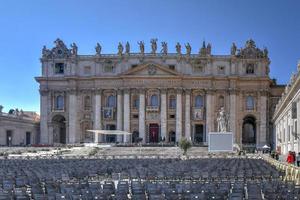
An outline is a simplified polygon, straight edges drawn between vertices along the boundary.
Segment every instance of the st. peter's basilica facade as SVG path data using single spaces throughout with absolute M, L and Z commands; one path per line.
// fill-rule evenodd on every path
M 227 129 L 233 132 L 235 143 L 245 146 L 261 146 L 272 142 L 272 129 L 271 118 L 276 104 L 282 92 L 283 87 L 277 86 L 275 82 L 269 78 L 269 66 L 270 62 L 267 49 L 259 50 L 253 40 L 248 40 L 243 48 L 238 49 L 234 43 L 231 48 L 229 55 L 211 55 L 212 45 L 203 43 L 198 54 L 192 54 L 190 43 L 185 44 L 183 52 L 180 43 L 175 44 L 176 53 L 168 53 L 168 45 L 165 41 L 161 43 L 161 51 L 158 51 L 158 44 L 156 39 L 150 40 L 151 52 L 146 53 L 144 42 L 138 42 L 140 52 L 132 54 L 128 41 L 124 46 L 119 42 L 117 54 L 102 54 L 100 44 L 96 44 L 95 55 L 79 55 L 77 46 L 74 42 L 69 49 L 62 40 L 57 39 L 52 49 L 43 48 L 42 62 L 42 75 L 36 78 L 40 85 L 41 111 L 41 124 L 40 143 L 48 144 L 59 143 L 78 143 L 92 141 L 94 136 L 85 130 L 91 129 L 98 130 L 122 130 L 132 133 L 132 137 L 128 139 L 119 136 L 109 135 L 100 137 L 99 142 L 135 142 L 142 137 L 142 143 L 157 143 L 163 141 L 173 143 L 178 141 L 183 137 L 190 139 L 193 143 L 206 144 L 209 132 L 216 131 L 217 127 L 216 117 L 221 107 L 225 109 L 229 123 Z

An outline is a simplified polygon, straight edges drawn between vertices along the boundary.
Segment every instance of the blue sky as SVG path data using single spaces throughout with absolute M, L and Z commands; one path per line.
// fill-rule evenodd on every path
M 41 69 L 39 60 L 41 53 L 42 46 L 52 47 L 55 39 L 59 37 L 68 45 L 73 42 L 77 43 L 79 54 L 94 54 L 95 43 L 101 42 L 103 53 L 116 53 L 118 42 L 130 41 L 132 51 L 138 51 L 137 41 L 145 40 L 146 51 L 150 51 L 150 38 L 158 38 L 159 42 L 164 41 L 168 42 L 170 52 L 174 52 L 176 42 L 186 43 L 190 42 L 193 53 L 197 53 L 204 39 L 212 44 L 212 54 L 229 54 L 232 42 L 236 43 L 238 47 L 244 46 L 245 41 L 250 38 L 254 39 L 258 47 L 268 47 L 271 61 L 271 78 L 276 78 L 281 85 L 289 80 L 291 72 L 296 71 L 297 62 L 300 58 L 300 21 L 299 17 L 300 1 L 294 0 L 277 1 L 265 0 L 228 0 L 224 1 L 210 0 L 205 1 L 197 0 L 109 0 L 105 1 L 95 0 L 29 0 L 25 1 L 17 0 L 2 0 L 0 5 L 0 103 L 5 107 L 4 112 L 12 108 L 20 108 L 27 110 L 39 111 L 39 98 L 38 85 L 33 78 L 40 75 Z

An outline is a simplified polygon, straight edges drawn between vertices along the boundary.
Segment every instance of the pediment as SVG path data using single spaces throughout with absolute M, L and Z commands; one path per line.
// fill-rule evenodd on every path
M 175 76 L 180 76 L 181 74 L 174 70 L 168 68 L 168 66 L 162 66 L 158 64 L 152 63 L 146 63 L 148 64 L 143 64 L 138 66 L 134 68 L 132 68 L 120 75 L 125 76 L 160 76 L 164 77 Z

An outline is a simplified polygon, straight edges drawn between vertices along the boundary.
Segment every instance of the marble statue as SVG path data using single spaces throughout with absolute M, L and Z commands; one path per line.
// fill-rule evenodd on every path
M 231 55 L 236 55 L 237 47 L 235 44 L 236 43 L 232 43 L 231 51 Z
M 162 48 L 161 52 L 166 55 L 168 52 L 167 42 L 162 42 L 161 45 L 162 43 Z
M 207 53 L 206 51 L 207 55 L 211 55 L 211 44 L 209 42 L 206 49 L 207 49 Z
M 76 56 L 78 52 L 78 48 L 76 44 L 74 43 L 72 43 L 71 46 L 72 49 L 71 50 L 72 55 Z
M 123 49 L 124 49 L 122 44 L 120 43 L 122 42 L 119 42 L 118 47 L 118 55 L 122 55 L 123 53 Z
M 152 54 L 156 54 L 157 48 L 157 39 L 151 39 L 150 43 L 151 41 L 151 47 L 152 51 L 151 52 Z
M 45 45 L 44 44 L 42 51 L 42 56 L 43 58 L 47 58 L 51 53 L 51 51 L 47 49 Z
M 263 57 L 267 58 L 268 56 L 268 49 L 265 47 L 263 50 Z
M 125 53 L 128 54 L 130 53 L 130 46 L 129 42 L 126 42 L 125 49 Z
M 189 57 L 191 54 L 191 47 L 189 43 L 188 43 L 185 45 L 186 49 L 186 53 Z
M 227 118 L 224 107 L 221 107 L 221 108 L 218 115 L 217 120 L 218 126 L 217 131 L 220 132 L 227 132 Z
M 102 48 L 100 44 L 98 43 L 97 43 L 95 48 L 96 52 L 96 55 L 101 55 L 101 52 Z
M 176 51 L 178 55 L 181 55 L 181 46 L 179 42 L 177 42 L 176 47 Z
M 1 114 L 4 107 L 1 105 L 0 106 L 0 114 Z
M 143 54 L 144 54 L 145 46 L 144 48 L 144 43 L 145 42 L 142 41 L 138 42 L 138 44 L 140 49 L 140 53 Z

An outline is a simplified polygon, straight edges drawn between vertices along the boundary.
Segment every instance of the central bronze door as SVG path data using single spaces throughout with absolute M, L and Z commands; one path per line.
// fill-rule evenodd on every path
M 159 130 L 159 125 L 157 124 L 150 124 L 149 127 L 149 142 L 152 143 L 156 143 L 158 142 Z

